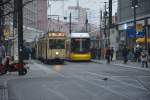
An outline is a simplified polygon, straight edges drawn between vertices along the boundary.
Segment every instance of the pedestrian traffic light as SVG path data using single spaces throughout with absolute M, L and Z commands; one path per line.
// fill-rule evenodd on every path
M 64 17 L 64 20 L 67 20 L 67 17 Z

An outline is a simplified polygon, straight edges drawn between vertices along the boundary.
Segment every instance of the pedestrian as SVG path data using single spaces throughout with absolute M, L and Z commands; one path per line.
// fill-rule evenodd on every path
M 112 62 L 114 52 L 114 48 L 112 47 L 110 50 L 110 54 L 111 60 Z
M 98 53 L 98 59 L 101 59 L 101 48 L 99 48 Z
M 5 48 L 3 44 L 1 42 L 0 45 L 0 64 L 2 64 L 5 57 Z
M 35 49 L 36 48 L 32 47 L 31 55 L 32 59 L 35 59 Z
M 111 51 L 109 47 L 106 49 L 106 53 L 105 57 L 107 61 L 108 65 L 110 62 L 110 55 Z
M 144 66 L 144 64 L 147 69 L 148 67 L 148 54 L 146 50 L 143 50 L 141 54 L 141 63 L 143 68 Z
M 122 51 L 122 53 L 124 64 L 126 64 L 128 60 L 128 49 L 125 45 Z

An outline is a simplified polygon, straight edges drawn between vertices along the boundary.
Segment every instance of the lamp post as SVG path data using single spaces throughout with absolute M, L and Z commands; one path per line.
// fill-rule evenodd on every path
M 138 0 L 132 0 L 132 7 L 130 8 L 133 8 L 134 18 L 134 22 L 133 20 L 134 24 L 135 34 L 135 41 L 136 39 L 136 9 L 138 6 Z
M 88 22 L 87 11 L 86 12 L 86 18 L 85 22 L 86 26 L 86 32 L 88 32 Z
M 72 15 L 70 11 L 69 20 L 69 31 L 70 35 L 72 31 L 72 25 L 71 27 L 72 19 Z
M 18 10 L 17 8 L 18 12 L 18 18 L 17 16 L 18 20 L 18 47 L 19 59 L 19 63 L 21 63 L 22 65 L 23 61 L 23 1 L 22 0 L 18 0 L 17 2 L 17 6 Z

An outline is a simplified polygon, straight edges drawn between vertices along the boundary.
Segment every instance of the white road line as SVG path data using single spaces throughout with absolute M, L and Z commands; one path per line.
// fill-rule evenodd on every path
M 102 75 L 95 73 L 87 71 L 88 74 L 89 72 L 89 74 L 101 77 L 105 77 L 110 78 L 110 79 L 118 82 L 127 86 L 129 86 L 137 88 L 142 89 L 146 91 L 148 90 L 143 87 L 144 86 L 141 87 L 130 84 L 127 83 L 116 79 L 110 76 L 104 75 Z M 139 83 L 139 82 L 138 81 L 138 83 Z
M 81 88 L 88 93 L 93 96 L 98 96 L 96 94 L 92 92 L 87 89 L 85 89 L 87 88 L 82 85 L 76 82 L 73 83 L 77 84 L 77 86 Z
M 107 88 L 109 87 L 105 88 L 107 87 L 101 85 L 100 87 L 100 85 L 89 81 L 81 77 L 75 76 L 74 74 L 74 77 L 80 80 L 84 81 L 88 83 L 96 86 L 104 89 L 105 90 L 110 91 L 110 92 L 123 97 L 126 98 L 133 100 L 135 98 L 133 98 L 128 95 L 124 95 L 112 90 L 113 89 Z
M 57 95 L 58 96 L 64 99 L 65 100 L 70 100 L 68 97 L 61 93 L 55 90 L 49 88 L 45 85 L 43 85 L 41 86 L 45 88 L 45 90 L 46 90 Z

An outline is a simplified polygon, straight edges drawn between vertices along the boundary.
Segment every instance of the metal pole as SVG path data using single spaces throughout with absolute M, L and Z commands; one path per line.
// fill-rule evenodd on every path
M 102 10 L 100 8 L 100 12 L 99 23 L 99 32 L 98 43 L 97 54 L 98 52 L 97 57 L 99 59 L 100 59 L 101 53 L 102 44 L 101 41 L 101 34 L 102 36 L 101 31 L 101 27 L 102 15 Z
M 134 4 L 134 23 L 135 35 L 135 41 L 136 39 L 136 8 Z
M 136 34 L 136 9 L 138 6 L 138 0 L 132 0 L 132 6 L 134 13 L 134 24 L 135 36 L 134 42 L 136 42 L 136 37 L 137 39 Z
M 147 43 L 148 33 L 147 35 L 148 31 L 148 22 L 146 18 L 145 20 L 145 50 L 148 50 L 148 41 Z
M 86 33 L 88 30 L 87 31 L 88 23 L 87 12 L 86 13 L 86 23 L 85 21 L 86 27 Z
M 60 32 L 60 27 L 59 18 L 59 14 L 58 16 L 58 29 Z
M 72 31 L 71 28 L 71 22 L 72 16 L 70 11 L 70 16 L 69 27 L 69 31 L 70 35 Z
M 105 41 L 105 48 L 106 46 L 106 42 L 107 44 L 106 37 L 107 39 L 106 28 L 106 18 L 107 14 L 106 9 L 106 3 L 108 2 L 103 2 L 105 3 L 105 7 L 104 16 L 104 25 L 105 23 L 104 28 Z
M 3 5 L 1 5 L 0 8 L 0 43 L 2 41 L 3 31 L 3 16 L 2 16 L 4 12 L 3 9 Z M 3 2 L 3 0 L 0 0 L 0 4 L 4 3 Z
M 19 59 L 19 63 L 21 63 L 22 65 L 23 61 L 23 1 L 21 0 L 17 0 L 18 12 L 18 49 Z
M 13 49 L 12 47 L 13 51 L 13 55 L 12 53 L 13 57 L 14 61 L 15 59 L 15 54 L 16 56 L 15 47 L 15 36 L 17 32 L 16 30 L 17 28 L 17 18 L 18 20 L 17 16 L 18 12 L 17 11 L 17 0 L 14 0 L 14 7 L 13 20 L 13 39 L 14 37 L 13 44 Z M 17 53 L 18 55 L 18 52 Z
M 101 44 L 101 38 L 100 37 L 102 37 L 101 34 L 102 36 L 101 32 L 101 28 L 102 18 L 102 10 L 100 8 L 100 23 L 99 32 L 99 47 L 100 49 L 102 45 Z
M 48 7 L 50 8 L 50 18 L 49 27 L 49 31 L 51 31 L 51 5 L 50 3 Z
M 110 31 L 112 24 L 112 0 L 109 0 L 109 26 L 108 39 L 108 45 L 110 45 Z

